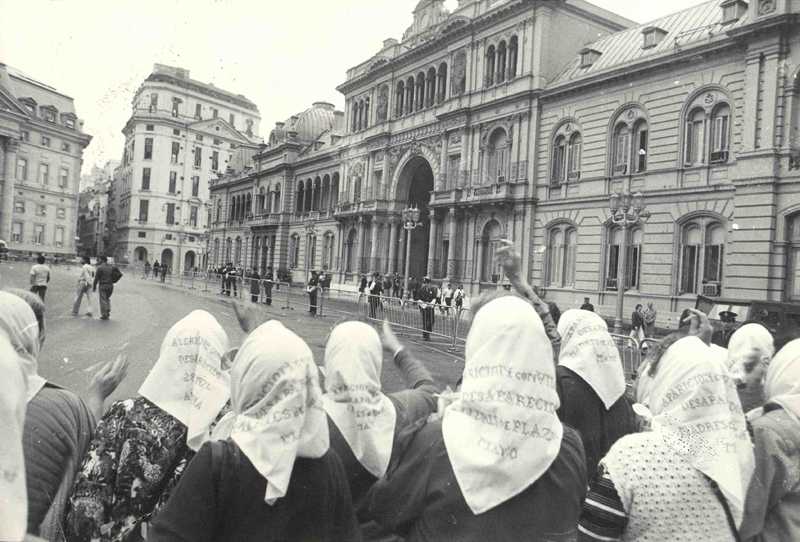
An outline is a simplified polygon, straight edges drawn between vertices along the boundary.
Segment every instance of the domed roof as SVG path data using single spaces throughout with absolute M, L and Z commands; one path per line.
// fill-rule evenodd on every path
M 322 133 L 332 129 L 335 121 L 335 107 L 331 104 L 324 102 L 316 102 L 308 109 L 296 116 L 296 120 L 293 126 L 289 127 L 288 131 L 293 131 L 297 133 L 297 138 L 303 141 L 314 141 L 319 138 Z

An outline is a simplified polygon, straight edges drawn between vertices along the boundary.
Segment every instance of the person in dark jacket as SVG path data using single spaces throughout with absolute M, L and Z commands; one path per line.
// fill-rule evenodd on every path
M 93 286 L 93 292 L 98 291 L 99 287 L 99 303 L 101 315 L 101 320 L 109 320 L 111 309 L 110 297 L 112 296 L 114 287 L 113 272 L 114 267 L 108 264 L 106 256 L 99 256 L 100 264 L 96 270 Z
M 630 337 L 637 339 L 638 341 L 642 341 L 645 337 L 644 328 L 644 316 L 642 312 L 643 307 L 641 304 L 637 304 L 631 316 L 631 328 Z
M 246 276 L 250 283 L 249 286 L 250 286 L 251 302 L 255 303 L 259 303 L 260 293 L 260 277 L 258 273 L 255 269 L 248 269 Z
M 383 293 L 383 285 L 379 273 L 375 272 L 372 279 L 369 284 L 367 290 L 369 294 L 369 317 L 374 319 L 377 318 L 377 309 L 380 304 Z
M 367 495 L 369 516 L 408 542 L 451 540 L 462 542 L 515 542 L 521 540 L 576 540 L 577 524 L 587 485 L 583 448 L 577 432 L 561 423 L 554 412 L 558 401 L 550 341 L 534 308 L 527 302 L 515 296 L 504 296 L 489 302 L 476 314 L 466 341 L 465 353 L 466 359 L 460 396 L 445 408 L 442 417 L 422 425 L 404 439 L 385 476 L 376 483 Z M 499 390 L 510 395 L 494 400 L 483 399 Z M 528 407 L 511 397 L 524 397 L 527 404 L 538 404 L 539 408 Z M 535 379 L 517 377 L 513 375 L 535 375 Z
M 265 302 L 268 306 L 272 304 L 272 291 L 274 283 L 274 277 L 272 267 L 268 267 L 263 277 L 264 281 Z
M 423 330 L 422 334 L 423 340 L 430 340 L 430 333 L 433 329 L 435 321 L 435 315 L 434 304 L 438 302 L 438 292 L 435 286 L 432 285 L 430 277 L 426 276 L 423 280 L 423 285 L 419 288 L 416 296 L 419 302 L 419 308 L 421 315 Z
M 583 304 L 581 305 L 580 310 L 591 311 L 589 312 L 594 312 L 595 310 L 594 306 L 590 303 L 590 298 L 585 296 Z
M 358 291 L 363 295 L 366 291 L 368 282 L 365 274 L 362 274 L 361 277 Z
M 231 373 L 231 413 L 221 420 L 211 442 L 204 444 L 187 468 L 165 507 L 153 522 L 148 534 L 148 542 L 281 542 L 285 541 L 356 542 L 361 540 L 347 480 L 340 459 L 329 446 L 329 431 L 318 380 L 318 371 L 311 351 L 304 341 L 277 321 L 271 320 L 252 331 L 238 351 Z
M 309 313 L 314 316 L 316 316 L 318 308 L 318 304 L 319 282 L 318 275 L 316 271 L 312 271 L 311 276 L 308 282 L 307 287 L 307 292 L 309 296 Z
M 575 429 L 580 433 L 586 456 L 587 473 L 595 474 L 598 464 L 614 443 L 622 437 L 636 431 L 637 424 L 631 403 L 626 395 L 626 383 L 623 367 L 616 344 L 608 332 L 606 322 L 594 312 L 570 309 L 559 318 L 558 329 L 562 341 L 558 358 L 557 377 L 557 387 L 560 400 L 558 415 L 563 423 Z

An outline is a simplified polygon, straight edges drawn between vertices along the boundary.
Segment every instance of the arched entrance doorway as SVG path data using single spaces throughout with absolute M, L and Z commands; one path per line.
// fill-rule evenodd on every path
M 187 251 L 184 257 L 184 271 L 192 271 L 196 264 L 196 255 L 194 251 Z
M 414 206 L 420 209 L 420 216 L 421 226 L 412 231 L 410 243 L 410 253 L 409 274 L 417 277 L 421 277 L 427 274 L 430 230 L 430 218 L 428 208 L 430 193 L 434 188 L 433 170 L 427 160 L 421 156 L 415 156 L 408 161 L 403 168 L 398 179 L 396 197 L 398 205 L 402 208 Z M 400 271 L 405 272 L 405 253 L 399 256 L 404 261 Z
M 148 253 L 146 248 L 142 247 L 137 247 L 134 252 L 134 261 L 143 265 L 147 260 Z
M 345 272 L 352 273 L 354 269 L 353 262 L 354 264 L 354 247 L 356 243 L 356 238 L 357 234 L 355 229 L 351 229 L 348 235 L 345 247 Z
M 173 272 L 173 250 L 167 248 L 162 251 L 161 257 L 161 261 L 160 263 L 162 267 L 166 265 L 169 272 Z

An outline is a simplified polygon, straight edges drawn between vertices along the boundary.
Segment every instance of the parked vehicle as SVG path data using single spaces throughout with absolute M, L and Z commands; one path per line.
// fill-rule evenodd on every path
M 772 334 L 778 347 L 795 338 L 800 338 L 800 303 L 742 300 L 727 298 L 709 298 L 701 295 L 697 297 L 696 308 L 707 314 L 714 328 L 713 343 L 726 347 L 734 331 L 746 323 L 758 323 L 764 325 Z

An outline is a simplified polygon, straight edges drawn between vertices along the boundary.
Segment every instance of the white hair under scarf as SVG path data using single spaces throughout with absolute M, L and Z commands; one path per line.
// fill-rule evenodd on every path
M 222 358 L 229 348 L 227 335 L 215 318 L 206 311 L 195 310 L 172 326 L 163 340 L 158 360 L 139 389 L 139 394 L 187 426 L 187 445 L 196 452 L 210 436 L 209 429 L 230 397 L 230 375 L 222 366 Z
M 442 424 L 443 440 L 459 486 L 467 504 L 474 514 L 480 514 L 497 506 L 525 490 L 547 471 L 559 453 L 564 429 L 555 413 L 560 405 L 555 383 L 555 369 L 550 341 L 538 315 L 529 303 L 517 297 L 506 296 L 491 301 L 477 312 L 466 341 L 465 354 L 466 360 L 460 397 L 445 409 Z
M 594 312 L 576 309 L 571 309 L 564 312 L 559 320 L 557 328 L 562 339 L 558 363 L 579 375 L 595 392 L 602 401 L 606 409 L 610 409 L 624 393 L 626 388 L 625 376 L 618 349 L 609 333 L 605 320 Z
M 26 376 L 18 362 L 11 342 L 4 332 L 0 330 L 0 425 L 3 431 L 0 441 L 0 540 L 21 541 L 25 536 L 27 529 L 27 516 L 28 512 L 24 455 L 22 442 L 24 427 L 24 419 L 27 402 Z
M 728 344 L 728 367 L 731 368 L 735 365 L 756 356 L 761 360 L 768 363 L 774 354 L 774 340 L 771 334 L 763 325 L 754 323 L 744 325 L 736 330 L 731 337 Z
M 732 381 L 707 345 L 697 337 L 685 337 L 674 343 L 664 354 L 653 382 L 651 394 L 652 429 L 662 435 L 665 443 L 679 456 L 684 458 L 695 468 L 716 482 L 728 500 L 737 525 L 741 524 L 745 497 L 754 468 L 754 455 L 738 396 Z M 615 466 L 608 464 L 609 469 L 613 471 Z
M 303 340 L 274 319 L 260 326 L 250 333 L 238 352 L 231 371 L 232 412 L 221 420 L 214 432 L 214 438 L 231 438 L 267 482 L 264 502 L 271 505 L 287 493 L 296 457 L 321 458 L 329 449 L 329 435 L 326 415 L 322 405 L 322 394 L 319 386 L 318 373 L 311 350 Z
M 40 349 L 39 332 L 39 326 L 35 314 L 26 301 L 16 295 L 0 290 L 0 329 L 6 333 L 12 347 L 17 352 L 17 359 L 26 377 L 27 383 L 27 401 L 31 400 L 46 385 L 46 380 L 38 374 L 38 357 Z
M 765 394 L 766 402 L 780 405 L 788 415 L 800 425 L 800 339 L 795 339 L 784 346 L 772 360 L 766 373 L 765 386 Z M 763 413 L 763 408 L 757 410 L 758 414 Z M 755 416 L 748 415 L 751 419 Z
M 326 381 L 326 393 L 323 398 L 324 407 L 328 415 L 346 440 L 356 458 L 373 476 L 382 477 L 388 468 L 393 446 L 397 412 L 391 400 L 382 393 L 380 382 L 383 354 L 380 338 L 372 327 L 362 322 L 346 322 L 335 327 L 326 345 L 325 355 Z

